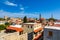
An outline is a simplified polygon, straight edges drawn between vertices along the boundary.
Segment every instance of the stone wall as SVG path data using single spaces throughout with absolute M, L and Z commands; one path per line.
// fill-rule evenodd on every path
M 0 36 L 0 40 L 28 40 L 27 35 L 27 33 L 19 35 L 19 33 L 17 32 L 15 33 L 10 33 Z

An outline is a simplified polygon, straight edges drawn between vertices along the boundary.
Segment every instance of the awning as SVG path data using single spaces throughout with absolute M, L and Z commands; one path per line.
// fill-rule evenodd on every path
M 34 36 L 34 40 L 39 40 L 37 39 L 41 38 L 42 34 L 38 34 L 35 38 Z
M 11 27 L 7 27 L 7 29 L 16 30 L 18 32 L 22 32 L 23 30 L 23 28 Z
M 35 33 L 40 31 L 44 29 L 42 28 L 42 27 L 35 30 L 34 31 Z

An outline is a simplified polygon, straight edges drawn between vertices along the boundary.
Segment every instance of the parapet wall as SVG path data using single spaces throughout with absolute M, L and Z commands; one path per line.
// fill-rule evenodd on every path
M 10 33 L 3 35 L 0 36 L 0 40 L 28 40 L 27 35 L 27 33 L 21 35 L 20 36 L 18 32 L 14 32 L 16 33 Z

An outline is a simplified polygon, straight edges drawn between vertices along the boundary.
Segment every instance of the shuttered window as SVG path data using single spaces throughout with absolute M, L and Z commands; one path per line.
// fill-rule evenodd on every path
M 53 36 L 53 32 L 51 31 L 49 31 L 48 34 L 48 36 Z

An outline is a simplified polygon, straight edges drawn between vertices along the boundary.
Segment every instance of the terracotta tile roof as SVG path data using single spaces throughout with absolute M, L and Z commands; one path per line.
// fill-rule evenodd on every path
M 39 40 L 37 39 L 41 38 L 42 34 L 38 34 L 34 39 L 35 40 Z
M 60 24 L 53 24 L 55 25 L 53 26 L 60 27 Z
M 7 29 L 16 30 L 18 32 L 22 32 L 23 30 L 23 28 L 11 27 L 7 27 Z
M 40 20 L 46 20 L 44 18 L 40 18 Z
M 40 31 L 44 29 L 42 28 L 42 27 L 35 30 L 34 31 L 35 33 Z

